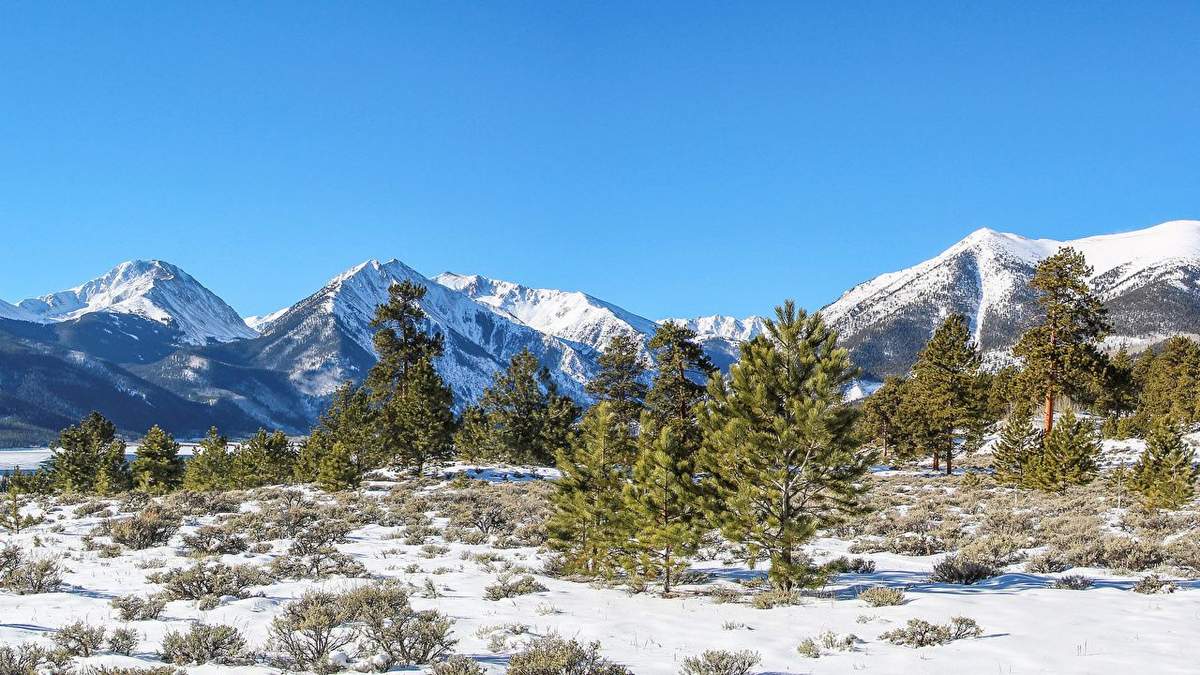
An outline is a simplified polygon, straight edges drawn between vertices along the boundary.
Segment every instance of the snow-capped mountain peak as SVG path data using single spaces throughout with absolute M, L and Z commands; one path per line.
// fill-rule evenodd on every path
M 210 341 L 224 342 L 255 337 L 257 333 L 246 325 L 231 307 L 180 268 L 161 260 L 135 260 L 121 263 L 103 275 L 74 288 L 22 301 L 18 307 L 46 321 L 71 321 L 96 312 L 133 315 L 166 325 L 178 331 L 182 343 L 201 345 Z
M 602 351 L 615 334 L 638 335 L 653 335 L 655 322 L 608 302 L 582 292 L 527 287 L 516 283 L 484 277 L 480 275 L 464 275 L 448 272 L 433 278 L 437 283 L 466 295 L 477 301 L 510 315 L 525 324 L 544 333 L 587 345 Z

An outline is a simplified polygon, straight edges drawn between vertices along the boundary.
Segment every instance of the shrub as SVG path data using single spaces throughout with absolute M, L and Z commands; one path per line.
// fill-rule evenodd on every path
M 238 630 L 231 626 L 215 624 L 193 624 L 187 633 L 168 631 L 162 641 L 160 655 L 163 660 L 178 665 L 199 665 L 207 663 L 216 663 L 224 665 L 233 665 L 244 661 L 246 652 L 246 641 Z
M 154 620 L 159 617 L 166 604 L 166 599 L 158 595 L 144 597 L 133 594 L 113 598 L 110 602 L 110 606 L 117 610 L 120 620 L 125 621 Z
M 1093 585 L 1093 580 L 1083 575 L 1074 574 L 1064 576 L 1057 579 L 1051 584 L 1051 588 L 1070 590 L 1085 590 Z
M 808 658 L 819 658 L 821 655 L 820 649 L 816 642 L 813 638 L 806 638 L 797 646 L 797 652 L 802 656 Z
M 452 621 L 436 610 L 414 611 L 410 606 L 407 592 L 398 585 L 385 583 L 356 589 L 343 595 L 340 601 L 346 614 L 356 622 L 360 640 L 359 651 L 376 656 L 371 661 L 373 666 L 385 671 L 392 667 L 425 664 L 442 658 L 451 652 L 456 641 L 450 638 Z
M 1033 573 L 1056 573 L 1064 571 L 1070 568 L 1068 562 L 1055 552 L 1047 551 L 1029 558 L 1024 567 L 1025 571 Z
M 977 637 L 982 634 L 982 630 L 973 619 L 958 616 L 952 617 L 949 625 L 938 625 L 919 619 L 910 619 L 905 627 L 892 630 L 881 634 L 880 638 L 898 645 L 909 646 L 915 648 L 945 644 L 954 640 L 972 637 Z
M 155 507 L 150 507 L 129 518 L 106 522 L 107 532 L 114 542 L 135 550 L 139 550 L 166 544 L 178 529 L 180 524 L 178 516 Z
M 0 579 L 0 586 L 21 595 L 48 593 L 57 591 L 62 586 L 62 569 L 56 558 L 45 558 L 26 561 L 18 552 L 16 559 L 0 561 L 1 574 Z
M 867 574 L 872 573 L 876 570 L 876 565 L 874 561 L 860 557 L 850 558 L 841 555 L 840 557 L 833 559 L 824 564 L 824 569 L 833 574 L 851 573 L 858 574 Z
M 1172 593 L 1179 589 L 1173 582 L 1163 579 L 1156 574 L 1152 574 L 1141 578 L 1132 588 L 1133 591 L 1144 594 L 1149 594 Z
M 205 555 L 236 554 L 248 549 L 249 545 L 244 537 L 224 527 L 207 525 L 199 528 L 192 534 L 183 536 L 184 544 L 195 553 Z
M 933 582 L 970 585 L 997 575 L 1000 571 L 987 563 L 970 559 L 959 555 L 948 555 L 933 566 L 933 572 L 930 578 Z
M 191 568 L 174 570 L 163 574 L 161 578 L 167 594 L 174 599 L 199 600 L 208 596 L 226 596 L 247 597 L 246 589 L 251 586 L 269 583 L 270 579 L 261 569 L 248 564 L 231 566 L 220 563 L 210 564 L 198 563 Z
M 347 610 L 347 606 L 336 594 L 319 591 L 311 591 L 285 606 L 281 614 L 272 621 L 269 631 L 272 641 L 291 662 L 294 667 L 322 672 L 331 672 L 328 657 L 335 650 L 342 648 L 353 640 L 354 633 L 348 624 L 353 618 Z
M 434 665 L 431 670 L 432 675 L 484 675 L 485 671 L 476 661 L 468 657 L 460 655 L 455 655 L 444 661 Z
M 751 602 L 752 606 L 758 609 L 770 609 L 779 606 L 786 606 L 803 604 L 803 596 L 797 591 L 786 591 L 779 589 L 772 589 L 754 595 Z
M 107 642 L 107 650 L 115 654 L 130 655 L 137 648 L 139 641 L 139 635 L 137 631 L 129 628 L 116 628 L 109 634 Z
M 280 579 L 322 579 L 332 576 L 341 576 L 351 578 L 368 576 L 365 566 L 348 555 L 334 550 L 321 553 L 302 557 L 290 555 L 283 556 L 273 559 L 269 567 L 271 574 Z
M 595 642 L 585 645 L 574 640 L 568 640 L 553 635 L 530 641 L 522 651 L 513 655 L 510 660 L 507 675 L 632 675 L 629 670 L 606 660 L 599 653 L 600 643 Z
M 168 666 L 134 667 L 106 666 L 90 666 L 78 671 L 78 675 L 186 675 L 185 671 Z
M 88 657 L 100 649 L 104 641 L 105 631 L 103 627 L 91 627 L 80 620 L 59 629 L 51 638 L 55 645 L 63 652 L 74 657 Z
M 68 666 L 71 656 L 61 651 L 51 651 L 33 643 L 23 643 L 15 647 L 0 644 L 0 673 L 15 675 L 38 675 L 44 672 L 69 672 Z
M 905 596 L 904 591 L 902 589 L 879 586 L 866 589 L 859 594 L 858 598 L 862 600 L 872 607 L 892 606 L 904 604 Z
M 485 599 L 493 601 L 534 593 L 548 591 L 546 587 L 538 582 L 529 574 L 514 580 L 499 579 L 495 584 L 490 585 L 485 588 Z
M 679 671 L 680 675 L 748 675 L 751 669 L 761 661 L 759 654 L 748 650 L 739 651 L 707 650 L 700 655 L 685 658 Z

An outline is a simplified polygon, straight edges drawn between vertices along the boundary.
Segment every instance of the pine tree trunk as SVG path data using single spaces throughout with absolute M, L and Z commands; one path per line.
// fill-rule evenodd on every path
M 940 466 L 939 457 L 939 452 L 935 447 L 932 453 L 932 468 L 934 471 L 938 471 Z
M 1044 434 L 1048 436 L 1052 429 L 1054 416 L 1055 404 L 1055 400 L 1054 392 L 1048 390 L 1045 400 L 1044 425 Z
M 951 442 L 948 446 L 946 450 L 946 469 L 945 467 L 946 475 L 948 476 L 952 475 L 952 464 L 953 442 Z

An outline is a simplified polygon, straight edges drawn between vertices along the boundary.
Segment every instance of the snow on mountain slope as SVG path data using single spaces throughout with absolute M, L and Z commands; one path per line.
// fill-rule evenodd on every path
M 255 331 L 248 327 L 230 306 L 181 269 L 169 263 L 157 260 L 143 261 L 139 260 L 122 263 L 100 277 L 72 289 L 22 301 L 19 307 L 48 321 L 71 321 L 92 313 L 130 314 L 170 326 L 180 333 L 179 341 L 186 344 L 203 345 L 210 341 L 223 342 L 256 337 Z
M 872 377 L 905 372 L 936 325 L 950 313 L 962 313 L 970 319 L 976 339 L 991 362 L 1001 362 L 1022 331 L 1037 318 L 1036 298 L 1028 286 L 1037 263 L 1066 245 L 1081 251 L 1095 270 L 1090 283 L 1109 308 L 1114 329 L 1110 344 L 1146 345 L 1172 334 L 1200 333 L 1200 221 L 1172 221 L 1138 231 L 1063 241 L 1032 239 L 987 229 L 977 230 L 936 257 L 905 270 L 884 274 L 853 288 L 822 311 L 857 361 Z
M 652 336 L 656 327 L 654 322 L 617 306 L 581 292 L 531 288 L 511 282 L 492 279 L 478 275 L 463 275 L 447 272 L 433 278 L 437 283 L 465 294 L 477 301 L 503 311 L 525 324 L 545 333 L 584 344 L 601 351 L 615 334 Z
M 20 307 L 1 300 L 0 301 L 0 319 L 6 319 L 38 323 L 46 323 L 45 319 L 30 312 Z
M 248 327 L 257 332 L 264 325 L 273 321 L 283 315 L 291 307 L 286 307 L 264 315 L 255 315 L 244 317 L 243 321 Z
M 293 380 L 311 395 L 326 395 L 345 379 L 360 379 L 374 360 L 371 321 L 377 306 L 387 300 L 389 286 L 406 279 L 421 284 L 428 290 L 421 303 L 432 329 L 445 335 L 446 352 L 436 365 L 461 402 L 475 401 L 497 371 L 504 369 L 513 355 L 528 348 L 550 371 L 558 387 L 565 393 L 584 399 L 583 384 L 594 374 L 596 354 L 589 347 L 539 332 L 496 308 L 474 300 L 464 294 L 431 281 L 397 260 L 382 262 L 371 260 L 356 266 L 334 278 L 320 290 L 259 327 L 267 344 L 262 352 L 268 359 L 275 358 L 279 367 L 290 371 Z

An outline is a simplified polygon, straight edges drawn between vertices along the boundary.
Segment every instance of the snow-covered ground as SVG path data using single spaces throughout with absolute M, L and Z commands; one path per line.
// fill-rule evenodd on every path
M 748 601 L 757 591 L 751 580 L 763 574 L 724 553 L 692 565 L 709 576 L 707 583 L 683 587 L 672 598 L 540 574 L 549 553 L 531 546 L 496 547 L 498 535 L 480 545 L 445 540 L 447 521 L 435 497 L 472 485 L 512 483 L 512 490 L 528 490 L 553 471 L 456 467 L 471 480 L 442 478 L 420 488 L 419 494 L 431 495 L 432 534 L 409 544 L 410 527 L 390 519 L 358 525 L 337 548 L 363 565 L 372 578 L 404 581 L 419 589 L 431 580 L 439 597 L 414 592 L 413 607 L 439 609 L 455 621 L 456 652 L 473 656 L 491 673 L 503 673 L 508 658 L 529 637 L 555 633 L 584 641 L 599 640 L 605 655 L 640 675 L 674 675 L 682 659 L 709 649 L 752 649 L 763 657 L 756 673 L 1181 673 L 1196 673 L 1194 646 L 1200 635 L 1200 587 L 1175 575 L 1180 591 L 1149 596 L 1130 590 L 1140 574 L 1079 567 L 1065 572 L 1090 576 L 1095 584 L 1087 590 L 1058 590 L 1049 585 L 1062 574 L 1025 573 L 1020 562 L 1007 566 L 1004 574 L 971 586 L 929 582 L 930 570 L 944 555 L 910 556 L 887 552 L 850 553 L 851 538 L 820 538 L 807 548 L 817 563 L 842 555 L 861 556 L 875 563 L 873 573 L 843 574 L 799 605 L 757 609 Z M 63 556 L 65 586 L 59 592 L 31 595 L 0 592 L 0 642 L 11 645 L 30 640 L 46 644 L 57 629 L 76 620 L 111 628 L 126 624 L 142 634 L 134 656 L 101 655 L 85 660 L 88 664 L 153 665 L 164 634 L 198 621 L 239 627 L 254 650 L 266 648 L 270 621 L 286 603 L 313 587 L 338 590 L 368 583 L 366 579 L 282 580 L 253 588 L 249 598 L 227 597 L 207 612 L 191 600 L 171 600 L 159 620 L 122 623 L 109 603 L 117 595 L 158 593 L 163 587 L 147 580 L 147 574 L 194 565 L 182 536 L 229 516 L 184 514 L 182 527 L 166 545 L 111 554 L 85 548 L 85 538 L 103 519 L 102 514 L 77 516 L 78 505 L 29 505 L 26 512 L 45 512 L 46 522 L 1 540 L 19 545 L 30 557 Z M 941 624 L 954 616 L 972 617 L 982 628 L 983 636 L 920 649 L 894 645 L 879 637 L 916 617 Z M 890 471 L 879 474 L 893 495 L 952 495 L 963 489 L 961 476 L 946 478 L 931 473 Z M 547 590 L 496 601 L 482 598 L 507 565 L 528 569 Z M 828 651 L 816 660 L 799 655 L 797 644 L 827 631 L 858 636 L 854 651 Z M 230 554 L 211 558 L 229 564 L 265 565 L 288 550 L 290 539 L 269 540 L 263 552 Z M 902 605 L 873 608 L 857 597 L 858 591 L 871 586 L 903 587 L 906 599 Z M 379 481 L 366 486 L 364 500 L 343 504 L 379 503 L 390 509 L 400 502 L 387 496 L 395 485 Z M 193 665 L 191 673 L 280 673 L 264 663 L 255 666 Z M 489 628 L 509 624 L 525 627 L 500 649 L 489 643 Z M 719 602 L 708 594 L 721 585 L 741 594 L 739 602 Z M 971 508 L 955 506 L 965 520 L 963 530 L 977 528 Z M 250 495 L 240 510 L 255 511 L 267 491 Z M 314 500 L 332 505 L 332 498 L 307 490 Z M 988 510 L 987 492 L 977 509 Z M 998 487 L 995 499 L 1011 498 Z

